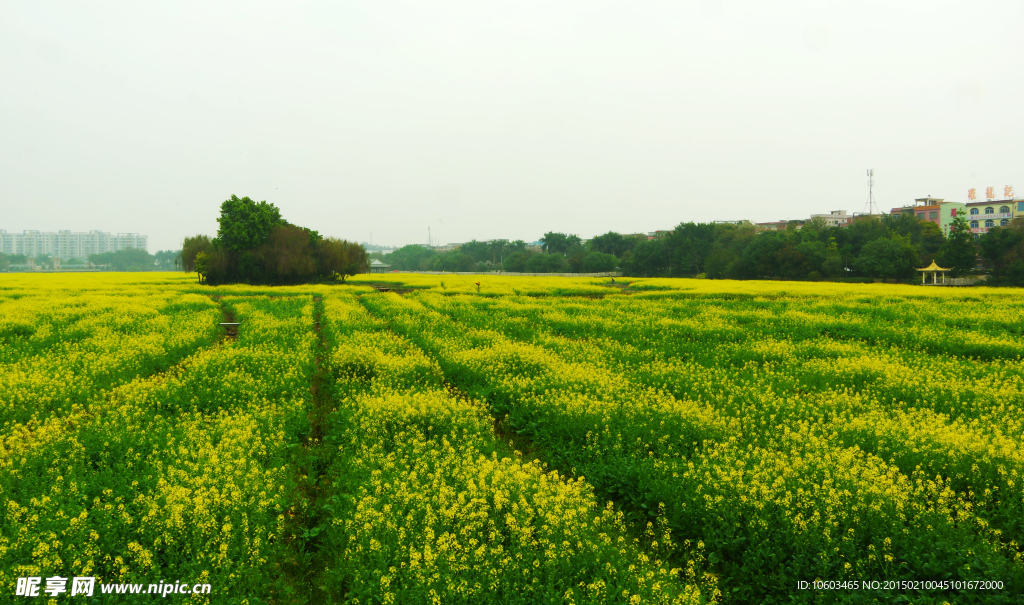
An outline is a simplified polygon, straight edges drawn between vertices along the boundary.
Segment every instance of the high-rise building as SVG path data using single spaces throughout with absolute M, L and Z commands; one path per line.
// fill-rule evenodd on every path
M 98 254 L 132 248 L 148 251 L 148 236 L 135 233 L 121 233 L 115 234 L 94 230 L 87 233 L 64 230 L 57 232 L 42 232 L 34 230 L 27 230 L 22 233 L 8 233 L 4 230 L 0 230 L 0 253 L 11 255 L 18 254 L 34 257 L 42 254 L 61 259 L 75 258 L 86 259 L 92 254 Z

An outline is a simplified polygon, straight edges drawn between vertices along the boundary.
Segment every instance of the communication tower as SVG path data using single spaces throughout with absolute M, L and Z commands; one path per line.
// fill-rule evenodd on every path
M 865 210 L 865 214 L 871 215 L 879 213 L 877 205 L 873 197 L 873 169 L 868 169 L 867 172 L 869 191 L 869 195 Z

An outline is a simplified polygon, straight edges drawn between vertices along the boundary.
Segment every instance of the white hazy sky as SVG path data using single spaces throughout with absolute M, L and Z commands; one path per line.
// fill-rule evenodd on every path
M 588 237 L 611 230 L 630 232 L 670 228 L 682 221 L 800 218 L 835 209 L 863 211 L 867 195 L 865 168 L 875 168 L 877 198 L 885 210 L 928 194 L 963 201 L 968 188 L 1016 184 L 1024 195 L 1024 34 L 1024 2 L 1014 1 L 677 1 L 354 2 L 65 2 L 0 0 L 0 228 L 148 233 L 151 250 L 177 248 L 183 236 L 215 232 L 219 203 L 232 194 L 273 202 L 288 220 L 332 236 L 384 244 L 424 243 L 429 230 L 440 243 L 495 238 L 534 240 L 550 229 Z

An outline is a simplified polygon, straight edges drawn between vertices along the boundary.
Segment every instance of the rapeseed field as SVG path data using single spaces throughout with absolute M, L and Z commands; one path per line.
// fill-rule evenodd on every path
M 631 603 L 1024 603 L 1024 295 L 1010 289 L 913 287 L 900 285 L 385 274 L 356 276 L 345 285 L 200 287 L 189 275 L 155 274 L 0 275 L 0 602 L 151 602 L 157 593 L 188 603 Z M 92 578 L 91 601 L 77 581 Z

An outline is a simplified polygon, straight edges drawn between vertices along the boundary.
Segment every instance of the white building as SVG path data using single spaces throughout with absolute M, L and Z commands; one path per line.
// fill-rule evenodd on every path
M 41 254 L 63 259 L 72 258 L 87 259 L 90 254 L 98 254 L 132 248 L 148 251 L 148 236 L 135 233 L 119 233 L 115 235 L 108 233 L 94 230 L 87 233 L 64 230 L 57 232 L 42 232 L 34 230 L 27 230 L 20 234 L 8 233 L 4 230 L 0 230 L 0 253 L 11 255 L 18 254 L 34 257 Z
M 810 219 L 819 218 L 823 219 L 829 226 L 847 227 L 853 223 L 854 215 L 848 213 L 844 210 L 836 210 L 826 214 L 812 214 Z

